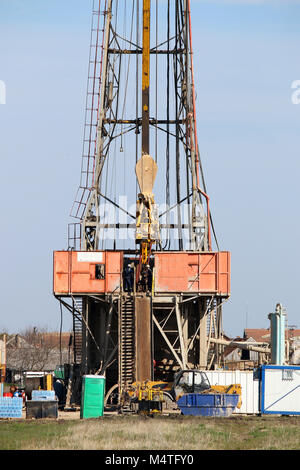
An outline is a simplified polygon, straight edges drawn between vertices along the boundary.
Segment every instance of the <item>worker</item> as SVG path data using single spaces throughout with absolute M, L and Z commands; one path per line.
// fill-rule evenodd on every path
M 134 268 L 135 266 L 133 261 L 130 266 L 131 270 L 130 277 L 130 287 L 131 291 L 133 291 L 134 285 L 134 280 L 135 272 Z
M 141 288 L 143 292 L 147 292 L 148 288 L 148 267 L 146 266 L 144 266 L 142 270 L 141 277 Z
M 10 390 L 9 392 L 4 394 L 3 396 L 8 397 L 22 397 L 22 392 L 17 389 L 15 385 L 11 385 L 13 386 L 10 386 Z
M 152 271 L 149 263 L 142 268 L 141 279 L 141 291 L 146 292 L 151 292 L 152 290 Z
M 137 290 L 138 292 L 142 292 L 143 290 L 143 277 L 141 273 L 139 276 L 139 278 L 137 284 Z
M 58 399 L 58 405 L 62 405 L 65 404 L 66 400 L 66 390 L 64 385 L 62 381 L 59 379 L 54 378 L 53 385 L 53 389 L 54 387 L 55 394 Z
M 153 275 L 152 271 L 149 264 L 148 266 L 147 264 L 148 276 L 148 280 L 147 278 L 148 284 L 148 291 L 152 292 L 152 285 Z
M 128 264 L 125 268 L 124 273 L 124 278 L 123 276 L 124 282 L 124 290 L 127 292 L 131 292 L 133 289 L 133 280 L 134 272 L 132 264 Z

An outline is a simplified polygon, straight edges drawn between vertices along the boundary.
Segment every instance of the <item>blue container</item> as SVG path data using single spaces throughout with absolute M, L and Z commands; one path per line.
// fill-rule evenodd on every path
M 231 415 L 236 407 L 238 403 L 239 399 L 239 395 L 235 394 L 206 394 L 191 393 L 182 396 L 177 402 L 177 404 L 183 415 L 203 416 L 222 417 L 227 417 Z
M 49 390 L 33 390 L 32 393 L 32 401 L 44 401 L 48 400 L 53 401 L 55 400 L 55 391 Z
M 0 398 L 0 418 L 22 418 L 23 399 L 18 397 L 4 397 Z

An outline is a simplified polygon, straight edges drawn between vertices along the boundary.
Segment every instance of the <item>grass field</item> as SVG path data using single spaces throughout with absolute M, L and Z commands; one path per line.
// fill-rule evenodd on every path
M 177 416 L 146 418 L 138 416 L 110 416 L 95 420 L 64 419 L 52 420 L 0 420 L 0 450 L 6 450 L 296 450 L 300 449 L 300 417 L 287 416 L 265 417 L 254 416 L 248 417 L 236 416 L 228 418 L 215 418 Z

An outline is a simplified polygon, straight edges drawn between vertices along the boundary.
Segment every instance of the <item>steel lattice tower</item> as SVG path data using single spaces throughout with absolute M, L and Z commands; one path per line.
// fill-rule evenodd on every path
M 71 215 L 79 220 L 69 226 L 69 249 L 65 252 L 56 252 L 54 258 L 54 294 L 74 316 L 74 330 L 81 324 L 80 354 L 76 348 L 83 373 L 106 373 L 108 388 L 115 386 L 121 392 L 131 383 L 137 380 L 169 378 L 177 368 L 210 367 L 220 362 L 221 347 L 212 341 L 222 336 L 222 304 L 230 295 L 230 257 L 228 252 L 220 252 L 215 238 L 217 250 L 213 251 L 212 242 L 213 227 L 198 146 L 196 113 L 190 0 L 169 0 L 163 3 L 156 0 L 94 0 L 92 22 L 84 138 L 80 184 Z M 133 285 L 126 290 L 124 273 L 129 265 L 133 271 Z M 140 287 L 145 272 L 151 277 L 151 285 Z

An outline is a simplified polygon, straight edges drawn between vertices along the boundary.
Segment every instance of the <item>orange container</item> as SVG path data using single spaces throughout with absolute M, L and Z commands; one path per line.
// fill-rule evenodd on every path
M 119 291 L 121 283 L 123 264 L 123 252 L 97 251 L 89 252 L 79 251 L 54 251 L 53 289 L 55 295 L 73 294 L 110 293 Z
M 230 296 L 230 252 L 163 252 L 161 253 L 155 253 L 155 271 L 154 275 L 155 289 L 156 293 L 180 292 L 185 293 L 192 292 L 212 294 L 226 296 Z
M 154 257 L 154 293 L 192 293 L 213 294 L 225 297 L 230 295 L 230 252 L 155 252 Z M 55 295 L 75 295 L 119 292 L 122 280 L 123 262 L 123 252 L 103 251 L 88 252 L 62 251 L 54 251 L 54 260 L 53 287 Z

